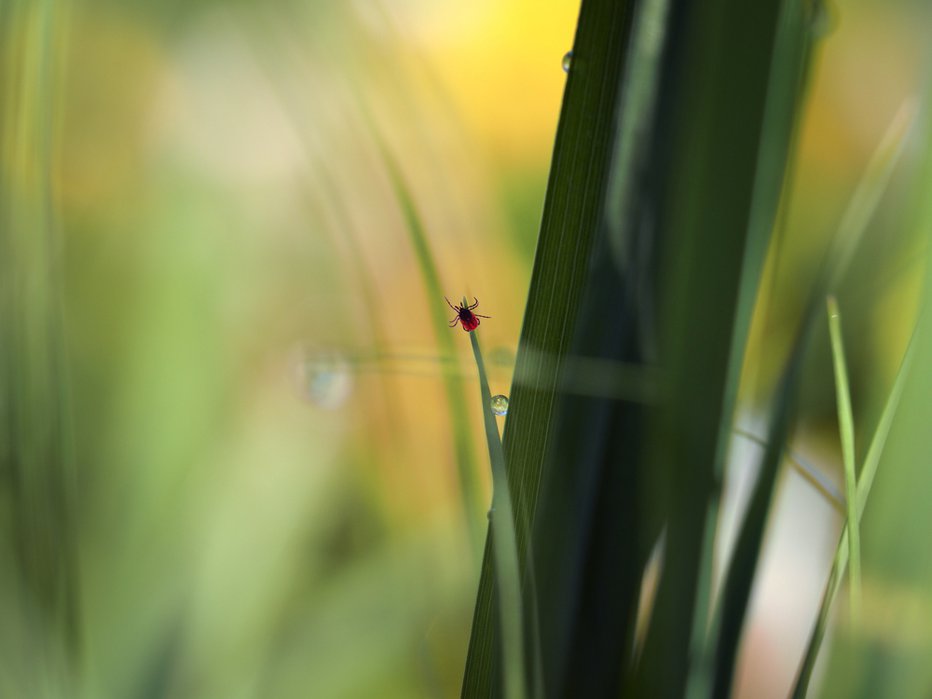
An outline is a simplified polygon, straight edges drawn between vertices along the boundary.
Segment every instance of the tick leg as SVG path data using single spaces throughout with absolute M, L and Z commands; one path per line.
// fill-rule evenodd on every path
M 456 312 L 458 313 L 459 312 L 459 308 L 458 307 L 453 305 L 447 297 L 444 297 L 449 306 Z
M 473 314 L 474 316 L 484 318 L 491 318 L 490 316 L 478 314 Z
M 475 308 L 479 305 L 479 303 L 476 297 L 474 297 L 474 304 L 468 306 L 467 309 L 471 310 Z
M 459 318 L 458 316 L 454 318 L 448 323 L 449 327 L 453 327 L 459 322 Z

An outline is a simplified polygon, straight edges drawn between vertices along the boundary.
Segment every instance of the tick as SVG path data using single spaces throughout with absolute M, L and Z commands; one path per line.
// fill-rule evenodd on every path
M 470 332 L 476 329 L 480 324 L 479 318 L 491 318 L 488 316 L 473 313 L 473 309 L 477 308 L 479 304 L 478 300 L 474 298 L 474 303 L 471 305 L 465 305 L 453 305 L 448 298 L 444 297 L 448 304 L 457 314 L 449 323 L 450 327 L 454 327 L 457 323 L 461 324 L 464 331 Z

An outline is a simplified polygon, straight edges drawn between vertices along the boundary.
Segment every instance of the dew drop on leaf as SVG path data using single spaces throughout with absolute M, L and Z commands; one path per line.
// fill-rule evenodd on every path
M 564 72 L 568 73 L 572 65 L 573 53 L 572 51 L 567 51 L 569 52 L 565 53 L 562 59 L 562 67 Z

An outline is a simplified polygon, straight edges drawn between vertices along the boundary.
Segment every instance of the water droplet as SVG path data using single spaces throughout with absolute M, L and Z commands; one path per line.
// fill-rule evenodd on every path
M 319 407 L 332 410 L 338 408 L 344 404 L 352 391 L 353 383 L 350 365 L 340 353 L 332 350 L 321 350 L 317 351 L 305 351 L 296 371 L 296 378 L 302 396 Z
M 565 53 L 562 59 L 562 67 L 564 72 L 568 73 L 571 67 L 573 58 L 573 54 L 572 50 Z
M 496 395 L 491 398 L 491 411 L 497 416 L 503 416 L 507 414 L 509 401 L 505 395 Z

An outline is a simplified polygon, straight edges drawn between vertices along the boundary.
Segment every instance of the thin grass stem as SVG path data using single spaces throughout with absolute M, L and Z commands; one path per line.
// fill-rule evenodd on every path
M 857 481 L 855 459 L 854 427 L 848 375 L 844 351 L 840 315 L 835 296 L 828 296 L 827 303 L 829 328 L 835 380 L 838 416 L 845 481 L 846 506 L 850 567 L 849 575 L 850 587 L 850 612 L 852 625 L 858 627 L 860 622 L 861 586 L 860 546 L 859 520 L 857 510 Z
M 815 664 L 826 631 L 829 613 L 840 588 L 849 558 L 849 537 L 847 523 L 842 532 L 835 554 L 832 567 L 815 624 L 811 633 L 792 694 L 792 699 L 805 699 Z M 905 384 L 911 367 L 915 344 L 911 341 L 900 367 L 868 450 L 857 485 L 857 510 L 858 520 L 863 515 L 867 501 Z
M 503 648 L 505 695 L 507 699 L 520 699 L 527 696 L 524 661 L 523 606 L 521 594 L 521 583 L 514 515 L 505 465 L 504 453 L 496 421 L 491 409 L 491 394 L 476 331 L 469 333 L 479 376 L 483 418 L 493 479 L 493 494 L 490 512 L 491 532 L 498 596 L 498 604 Z

